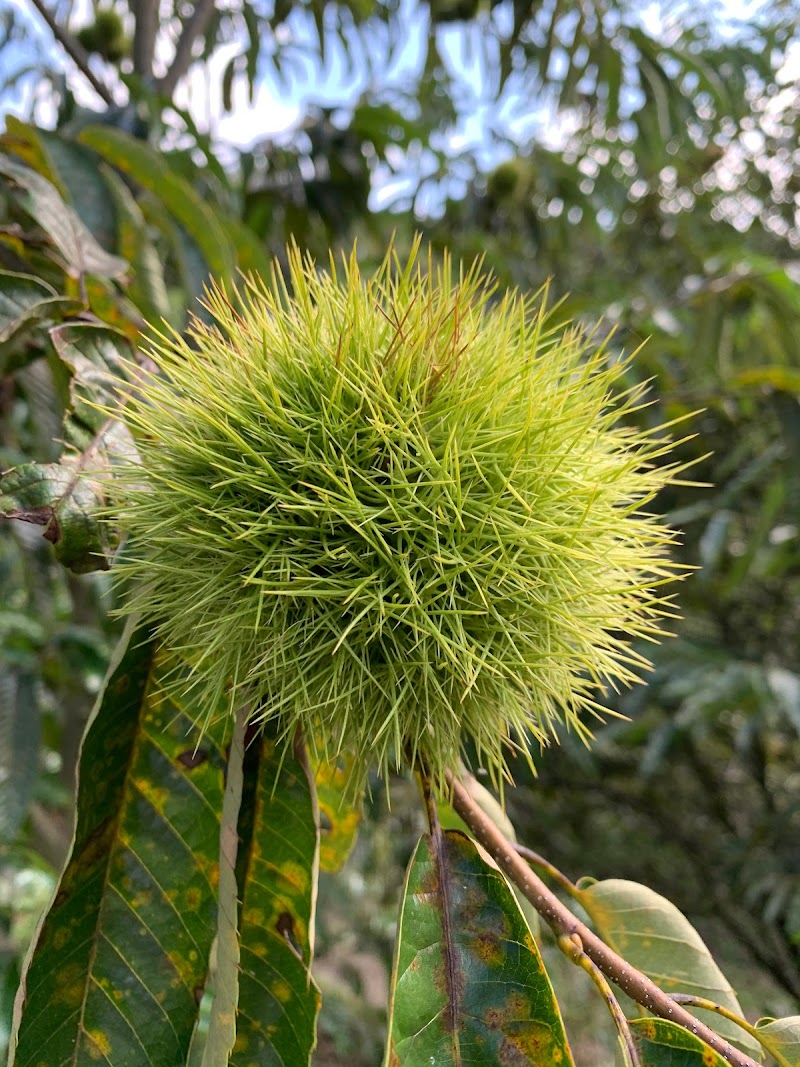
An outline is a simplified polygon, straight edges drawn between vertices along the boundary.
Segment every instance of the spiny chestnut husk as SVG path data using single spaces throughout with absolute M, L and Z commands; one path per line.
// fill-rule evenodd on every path
M 277 267 L 268 281 L 250 279 L 232 297 L 215 287 L 206 300 L 214 325 L 195 319 L 187 339 L 161 334 L 149 354 L 160 368 L 130 400 L 126 415 L 142 460 L 115 482 L 121 521 L 136 548 L 120 567 L 136 580 L 129 608 L 152 619 L 163 642 L 191 665 L 190 686 L 208 708 L 226 694 L 233 706 L 244 700 L 291 738 L 298 727 L 325 758 L 352 751 L 362 772 L 374 763 L 382 773 L 405 759 L 422 761 L 438 786 L 468 746 L 497 782 L 509 777 L 507 755 L 542 745 L 559 721 L 589 736 L 580 713 L 601 714 L 597 687 L 632 683 L 648 664 L 631 646 L 633 639 L 656 639 L 670 606 L 660 587 L 681 572 L 665 553 L 674 536 L 643 508 L 677 471 L 659 460 L 670 447 L 660 432 L 636 430 L 625 417 L 641 404 L 642 390 L 613 391 L 625 369 L 579 330 L 556 328 L 536 298 L 497 294 L 480 271 L 418 266 L 416 250 L 404 265 L 392 250 L 372 278 L 362 279 L 354 256 L 325 274 L 291 250 L 288 284 Z

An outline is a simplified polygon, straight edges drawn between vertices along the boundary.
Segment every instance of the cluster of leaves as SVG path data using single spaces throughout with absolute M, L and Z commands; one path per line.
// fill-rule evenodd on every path
M 761 999 L 790 1014 L 798 996 L 799 892 L 796 864 L 798 705 L 796 637 L 800 588 L 797 287 L 795 274 L 798 106 L 769 65 L 796 20 L 795 4 L 771 5 L 732 45 L 691 12 L 652 35 L 622 6 L 472 4 L 432 3 L 420 73 L 386 87 L 380 79 L 407 45 L 407 13 L 391 5 L 182 5 L 159 23 L 154 2 L 118 6 L 131 41 L 130 58 L 96 54 L 89 62 L 108 107 L 101 123 L 75 100 L 74 81 L 52 72 L 61 101 L 59 134 L 9 120 L 3 141 L 0 312 L 1 514 L 28 520 L 0 525 L 2 684 L 0 929 L 1 1009 L 9 1019 L 18 955 L 67 848 L 69 795 L 80 735 L 117 631 L 98 595 L 113 546 L 94 518 L 109 454 L 130 443 L 119 421 L 98 417 L 95 402 L 112 409 L 122 361 L 130 362 L 145 320 L 165 317 L 178 331 L 207 278 L 265 269 L 290 235 L 318 254 L 358 233 L 365 261 L 384 245 L 387 219 L 367 209 L 375 169 L 404 179 L 395 207 L 424 209 L 477 173 L 477 152 L 454 159 L 449 135 L 476 98 L 454 50 L 491 80 L 486 140 L 520 157 L 473 181 L 429 235 L 467 255 L 483 252 L 500 278 L 529 290 L 553 274 L 568 316 L 593 320 L 605 312 L 622 348 L 652 337 L 629 376 L 658 376 L 659 401 L 646 426 L 704 407 L 697 440 L 682 447 L 714 491 L 669 491 L 662 504 L 687 533 L 683 559 L 703 569 L 685 588 L 681 640 L 660 652 L 653 686 L 621 706 L 635 721 L 603 730 L 592 753 L 568 744 L 541 764 L 539 781 L 515 792 L 516 826 L 569 870 L 591 869 L 607 880 L 578 897 L 604 938 L 668 987 L 739 1005 L 681 917 L 648 891 L 613 879 L 643 877 L 696 917 L 714 944 L 734 943 L 776 983 Z M 292 762 L 277 794 L 269 738 L 244 760 L 238 833 L 239 941 L 217 937 L 218 838 L 230 739 L 223 731 L 198 746 L 190 725 L 210 709 L 166 704 L 156 694 L 168 665 L 142 634 L 113 669 L 84 743 L 76 842 L 29 971 L 19 1055 L 123 1062 L 158 1044 L 169 1063 L 308 1061 L 320 998 L 308 978 L 316 869 L 341 865 L 357 832 L 358 810 L 338 807 L 345 770 Z M 404 889 L 389 1040 L 399 1063 L 429 1062 L 416 1031 L 456 1064 L 453 1035 L 477 1019 L 468 1041 L 514 1063 L 573 1059 L 553 994 L 507 886 L 462 836 L 449 831 L 443 853 L 420 842 Z M 252 146 L 227 167 L 170 93 L 182 71 L 234 46 L 220 86 L 230 107 L 242 81 L 252 98 L 264 77 L 292 78 L 306 61 L 345 56 L 350 76 L 367 71 L 365 94 L 342 110 L 315 108 L 293 136 Z M 632 1024 L 643 1063 L 720 1064 L 718 1054 L 671 1024 L 650 1019 Z M 574 134 L 556 148 L 510 141 L 503 108 L 533 95 L 549 104 Z M 350 935 L 388 949 L 394 898 L 383 897 L 381 926 L 356 874 Z M 755 1037 L 782 1067 L 799 1063 L 796 1021 L 761 1026 Z M 223 981 L 240 953 L 238 1044 L 228 1057 Z M 0 56 L 13 58 L 29 35 L 18 8 L 2 13 Z M 406 864 L 420 826 L 400 824 L 388 876 Z M 156 78 L 155 43 L 173 36 L 178 62 Z M 0 64 L 20 86 L 42 67 L 25 61 Z M 524 1025 L 530 988 L 539 992 L 541 1030 Z M 51 1043 L 54 1017 L 62 1025 L 63 1055 Z M 672 952 L 632 951 L 653 938 Z M 330 1032 L 340 1027 L 325 986 Z M 225 877 L 222 903 L 238 911 Z

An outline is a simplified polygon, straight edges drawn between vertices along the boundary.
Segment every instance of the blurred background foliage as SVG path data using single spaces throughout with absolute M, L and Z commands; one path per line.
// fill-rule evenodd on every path
M 481 256 L 503 285 L 549 289 L 563 316 L 612 335 L 612 354 L 645 345 L 628 372 L 631 382 L 650 378 L 652 404 L 637 415 L 648 427 L 695 412 L 680 457 L 694 463 L 690 485 L 672 485 L 657 505 L 683 533 L 682 558 L 696 569 L 678 591 L 674 639 L 650 650 L 656 667 L 646 686 L 605 700 L 627 718 L 598 723 L 591 751 L 568 737 L 540 757 L 537 780 L 521 768 L 508 805 L 519 837 L 570 874 L 636 878 L 675 901 L 705 936 L 752 1017 L 797 1013 L 800 990 L 800 94 L 797 0 L 659 5 L 635 0 L 429 0 L 175 2 L 33 0 L 0 8 L 0 106 L 6 118 L 0 153 L 0 471 L 36 460 L 74 489 L 95 428 L 82 426 L 57 327 L 67 317 L 103 322 L 136 340 L 146 320 L 164 317 L 179 330 L 208 276 L 267 269 L 290 237 L 320 258 L 357 240 L 365 264 L 380 256 L 391 233 L 405 247 L 416 230 L 467 259 Z M 70 551 L 68 531 L 54 553 L 37 518 L 0 524 L 0 1046 L 5 1039 L 19 963 L 69 844 L 73 780 L 78 744 L 118 629 L 105 570 L 113 545 Z M 358 845 L 341 875 L 323 877 L 317 973 L 325 994 L 317 1063 L 373 1064 L 380 1058 L 397 891 L 421 818 L 407 782 L 392 782 L 392 807 L 376 781 Z M 582 979 L 554 953 L 547 957 L 557 982 L 571 984 L 578 1061 L 602 1067 L 613 1060 L 613 1036 L 602 1012 L 587 1012 Z M 279 103 L 293 109 L 287 129 L 264 134 Z

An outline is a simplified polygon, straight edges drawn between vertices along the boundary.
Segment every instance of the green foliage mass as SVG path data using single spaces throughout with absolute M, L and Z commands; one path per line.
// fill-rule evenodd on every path
M 97 11 L 94 22 L 78 31 L 77 38 L 86 50 L 91 53 L 96 53 L 108 62 L 117 63 L 130 53 L 130 43 L 125 34 L 124 25 L 120 16 L 113 8 Z

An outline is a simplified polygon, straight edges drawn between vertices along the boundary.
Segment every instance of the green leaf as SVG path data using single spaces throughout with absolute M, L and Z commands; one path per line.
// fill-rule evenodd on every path
M 0 270 L 0 375 L 8 374 L 28 362 L 31 356 L 21 344 L 25 334 L 32 329 L 80 310 L 83 306 L 81 301 L 61 296 L 46 282 L 30 275 Z M 33 355 L 39 354 L 34 350 Z
M 699 1038 L 669 1020 L 653 1018 L 645 1018 L 631 1021 L 630 1025 L 642 1062 L 642 1067 L 727 1067 L 727 1062 L 713 1049 Z
M 239 55 L 231 57 L 224 70 L 221 82 L 221 90 L 223 111 L 229 114 L 232 110 L 232 93 L 233 79 L 236 73 Z
M 77 573 L 108 569 L 107 546 L 104 532 L 97 520 L 97 511 L 103 500 L 86 475 L 91 469 L 84 456 L 63 458 L 60 463 L 44 464 L 28 463 L 12 469 L 0 477 L 0 516 L 44 526 L 43 535 L 54 546 L 57 559 L 67 568 Z
M 245 53 L 250 105 L 254 103 L 256 82 L 258 71 L 258 62 L 262 41 L 261 29 L 257 15 L 249 3 L 242 6 L 242 13 L 247 30 L 249 42 Z
M 157 151 L 119 130 L 108 126 L 92 126 L 84 129 L 80 135 L 80 140 L 98 152 L 105 160 L 160 200 L 168 211 L 190 236 L 202 252 L 209 274 L 228 279 L 233 273 L 235 261 L 232 245 L 224 229 L 216 217 L 189 183 L 172 171 Z
M 240 822 L 240 854 L 239 877 L 241 904 L 240 935 L 241 961 L 236 1045 L 230 1063 L 236 1067 L 267 1067 L 281 1063 L 298 1067 L 308 1063 L 313 1048 L 320 995 L 309 973 L 313 946 L 313 930 L 318 858 L 318 815 L 313 781 L 302 749 L 291 755 L 265 736 L 259 745 L 251 745 L 251 755 L 245 765 L 247 817 Z
M 239 219 L 234 217 L 220 214 L 219 217 L 234 244 L 236 253 L 238 270 L 246 274 L 255 273 L 264 277 L 268 276 L 273 266 L 273 262 L 268 253 L 264 243 L 252 230 Z
M 153 321 L 168 317 L 170 311 L 163 264 L 150 234 L 147 222 L 138 204 L 125 184 L 113 168 L 103 163 L 101 167 L 116 207 L 118 251 L 129 261 L 131 268 L 131 282 L 126 293 L 147 319 Z
M 65 269 L 70 276 L 78 277 L 86 272 L 114 278 L 123 276 L 127 269 L 127 263 L 119 257 L 107 253 L 97 242 L 89 230 L 72 208 L 65 203 L 55 186 L 33 170 L 4 155 L 0 155 L 0 173 L 11 179 L 23 191 L 20 198 L 23 208 L 38 223 L 51 239 L 63 257 Z
M 780 1067 L 800 1067 L 800 1016 L 792 1016 L 778 1019 L 762 1019 L 756 1025 L 758 1039 L 766 1050 L 774 1057 Z
M 133 354 L 129 342 L 116 331 L 96 324 L 75 323 L 55 327 L 50 333 L 59 358 L 73 371 L 70 389 L 72 412 L 67 416 L 66 437 L 81 452 L 67 454 L 57 463 L 42 465 L 29 463 L 13 469 L 0 478 L 0 515 L 44 526 L 44 537 L 54 545 L 56 557 L 64 566 L 78 573 L 108 568 L 109 528 L 98 521 L 98 511 L 104 502 L 103 484 L 109 464 L 117 457 L 131 454 L 134 447 L 131 436 L 124 423 L 96 407 L 98 403 L 107 409 L 116 405 L 119 387 L 126 381 Z
M 146 633 L 129 624 L 93 713 L 81 749 L 75 835 L 71 854 L 27 965 L 15 1008 L 13 1065 L 54 1064 L 88 1067 L 98 1062 L 114 1067 L 143 1063 L 185 1064 L 201 997 L 215 926 L 218 833 L 225 763 L 223 731 L 227 717 L 208 709 L 179 705 L 164 695 L 163 682 L 170 665 L 159 655 Z M 201 736 L 195 724 L 200 719 L 215 723 Z
M 70 386 L 71 424 L 68 428 L 69 441 L 83 449 L 100 435 L 102 448 L 113 443 L 116 450 L 133 448 L 132 439 L 126 428 L 107 414 L 108 410 L 118 407 L 121 403 L 120 388 L 130 381 L 130 370 L 134 365 L 134 353 L 130 341 L 118 331 L 106 326 L 92 323 L 70 323 L 51 329 L 50 334 L 58 356 L 73 371 Z
M 39 703 L 37 698 L 35 677 L 32 671 L 21 667 L 11 667 L 4 663 L 0 672 L 0 841 L 8 842 L 14 839 L 24 820 L 38 775 L 41 723 Z
M 214 991 L 208 1032 L 201 1067 L 220 1067 L 229 1063 L 237 1032 L 236 1020 L 239 998 L 239 973 L 240 955 L 237 922 L 238 899 L 236 874 L 238 843 L 237 830 L 243 790 L 243 769 L 248 712 L 243 705 L 238 710 L 229 752 L 220 831 L 217 934 L 216 941 L 216 964 L 214 970 Z
M 93 152 L 82 145 L 66 140 L 56 133 L 30 128 L 39 141 L 52 172 L 64 192 L 64 197 L 101 246 L 107 250 L 116 250 L 117 219 L 115 205 L 97 157 Z
M 401 911 L 393 979 L 386 1067 L 418 1067 L 434 1062 L 439 1067 L 495 1067 L 503 1062 L 516 1065 L 573 1064 L 558 1005 L 531 933 L 502 874 L 483 859 L 472 841 L 459 831 L 446 831 L 438 839 L 426 836 L 418 843 L 407 874 Z
M 732 987 L 722 973 L 699 935 L 682 913 L 669 901 L 646 886 L 620 879 L 610 879 L 590 884 L 580 883 L 579 900 L 591 918 L 601 938 L 633 966 L 643 972 L 666 992 L 691 994 L 711 1000 L 740 1016 L 744 1015 Z M 752 1037 L 728 1019 L 702 1009 L 696 1009 L 697 1016 L 724 1037 L 750 1052 L 758 1053 L 758 1046 Z
M 322 871 L 335 872 L 341 869 L 355 845 L 362 816 L 363 795 L 354 803 L 346 799 L 349 781 L 354 762 L 352 757 L 344 755 L 334 762 L 318 762 L 314 768 L 314 772 L 320 819 L 320 837 L 319 864 Z
M 151 200 L 141 204 L 147 219 L 161 231 L 170 245 L 176 261 L 183 290 L 179 297 L 179 308 L 173 308 L 170 319 L 177 329 L 183 326 L 189 311 L 207 320 L 208 315 L 202 306 L 192 306 L 195 300 L 201 296 L 209 279 L 208 266 L 201 249 L 195 241 L 159 201 Z

